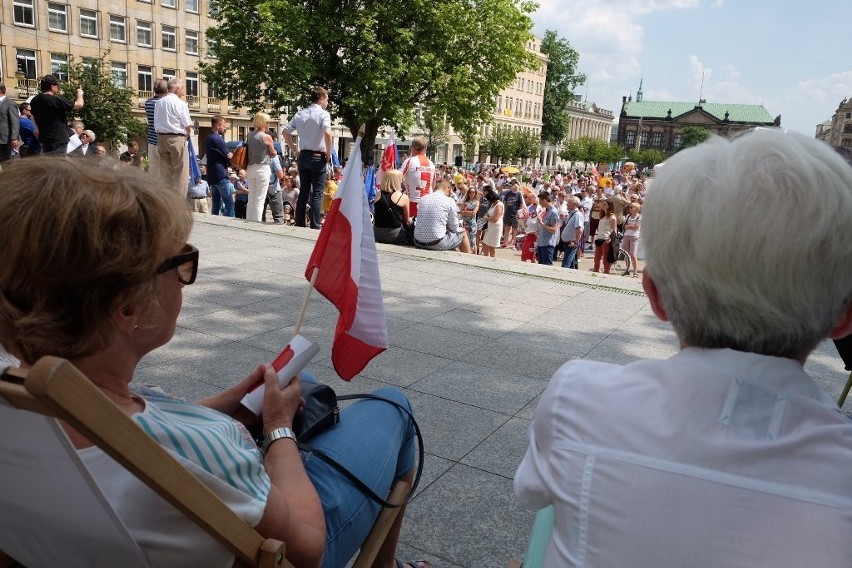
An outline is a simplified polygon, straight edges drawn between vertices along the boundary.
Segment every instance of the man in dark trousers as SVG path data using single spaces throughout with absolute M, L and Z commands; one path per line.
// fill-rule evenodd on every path
M 222 135 L 227 131 L 227 124 L 224 117 L 217 115 L 211 119 L 211 131 L 205 142 L 205 149 L 207 161 L 207 171 L 206 178 L 212 194 L 212 215 L 221 215 L 228 217 L 235 217 L 234 195 L 235 188 L 229 177 L 228 168 L 232 155 L 228 150 Z
M 40 84 L 41 93 L 33 98 L 30 104 L 33 116 L 38 127 L 39 137 L 43 153 L 49 153 L 66 154 L 69 137 L 67 126 L 67 112 L 80 109 L 84 106 L 83 90 L 78 87 L 76 100 L 73 102 L 58 95 L 58 80 L 52 75 L 48 74 L 43 77 Z
M 19 113 L 17 108 L 13 102 L 6 96 L 6 88 L 4 84 L 0 82 L 0 163 L 9 160 L 12 152 L 17 150 L 20 142 L 19 137 Z
M 298 157 L 298 169 L 300 180 L 300 191 L 296 207 L 296 226 L 304 227 L 308 200 L 310 199 L 311 208 L 310 215 L 310 227 L 318 230 L 321 226 L 321 204 L 327 178 L 326 167 L 331 162 L 332 134 L 330 115 L 326 109 L 328 105 L 328 91 L 322 87 L 314 87 L 310 94 L 312 105 L 297 112 L 292 119 L 283 128 L 282 134 L 288 146 Z M 296 148 L 292 135 L 295 130 L 299 136 L 299 148 Z

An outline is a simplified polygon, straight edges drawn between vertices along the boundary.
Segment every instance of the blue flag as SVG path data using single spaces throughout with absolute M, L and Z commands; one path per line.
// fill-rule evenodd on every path
M 191 138 L 188 142 L 189 176 L 189 185 L 192 186 L 196 184 L 196 180 L 202 177 L 196 153 Z
M 375 166 L 371 166 L 366 170 L 365 185 L 365 192 L 371 211 L 373 208 L 373 202 L 377 193 L 375 174 Z

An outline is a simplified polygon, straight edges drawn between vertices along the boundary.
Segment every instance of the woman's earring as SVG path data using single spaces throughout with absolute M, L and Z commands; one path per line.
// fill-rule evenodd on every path
M 134 324 L 133 330 L 135 331 L 138 330 L 139 327 L 138 324 Z

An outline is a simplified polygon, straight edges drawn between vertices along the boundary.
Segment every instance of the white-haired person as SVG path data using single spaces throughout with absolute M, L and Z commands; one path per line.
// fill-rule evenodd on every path
M 826 144 L 804 136 L 759 128 L 730 141 L 718 138 L 674 155 L 659 174 L 643 205 L 642 235 L 647 259 L 642 281 L 653 313 L 674 327 L 681 350 L 668 360 L 640 360 L 623 366 L 576 359 L 565 364 L 554 375 L 537 408 L 529 430 L 530 446 L 515 475 L 515 489 L 521 503 L 533 509 L 553 505 L 554 523 L 544 566 L 739 567 L 759 566 L 841 568 L 852 566 L 852 421 L 802 368 L 811 353 L 825 338 L 840 338 L 852 333 L 852 240 L 842 231 L 852 222 L 852 168 Z M 694 207 L 707 194 L 714 195 L 714 208 Z

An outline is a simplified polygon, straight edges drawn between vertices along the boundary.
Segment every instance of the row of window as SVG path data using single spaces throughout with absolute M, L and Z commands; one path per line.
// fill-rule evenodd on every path
M 24 72 L 27 78 L 34 79 L 40 76 L 37 64 L 37 55 L 34 50 L 22 49 L 17 49 L 16 60 L 18 68 Z M 153 67 L 138 64 L 135 89 L 148 95 L 153 91 L 153 82 L 155 77 Z M 67 80 L 66 68 L 69 59 L 67 54 L 50 53 L 50 72 L 60 80 Z M 127 63 L 114 61 L 110 63 L 114 83 L 121 87 L 130 87 Z M 199 97 L 199 77 L 197 72 L 188 72 L 183 75 L 185 86 L 185 92 L 188 97 Z M 160 77 L 167 79 L 178 76 L 176 69 L 163 68 Z M 212 83 L 208 88 L 208 97 L 218 97 L 218 90 Z M 91 60 L 84 58 L 84 63 Z
M 650 133 L 647 131 L 642 131 L 640 138 L 640 146 L 646 147 L 647 146 L 658 148 L 662 147 L 662 132 L 656 132 Z M 626 131 L 625 144 L 628 146 L 633 146 L 636 142 L 636 131 Z M 672 144 L 675 148 L 679 146 L 681 141 L 681 134 L 678 133 L 674 134 Z
M 49 17 L 48 30 L 57 32 L 69 33 L 68 5 L 49 3 Z M 81 37 L 92 38 L 100 38 L 99 12 L 80 8 L 79 32 Z M 128 21 L 127 17 L 109 14 L 109 39 L 114 42 L 121 43 L 128 43 Z M 154 23 L 136 19 L 136 44 L 141 47 L 154 48 Z M 172 26 L 160 25 L 161 31 L 158 46 L 167 51 L 177 51 L 178 29 Z M 190 55 L 199 55 L 199 32 L 194 30 L 184 30 L 184 51 Z M 16 15 L 19 2 L 32 2 L 32 0 L 16 0 Z
M 501 94 L 497 99 L 497 113 L 509 116 L 537 119 L 541 117 L 542 107 L 541 103 L 533 103 L 530 101 L 525 101 L 506 96 L 505 101 L 505 108 L 503 105 L 503 98 Z
M 35 0 L 13 0 L 13 22 L 17 25 L 29 27 L 36 27 L 36 19 Z M 67 31 L 67 14 L 68 6 L 61 3 L 52 2 L 48 2 L 48 25 L 50 30 Z M 185 8 L 187 12 L 198 13 L 200 0 L 184 0 Z M 160 4 L 164 7 L 177 9 L 177 0 L 160 0 Z M 153 0 L 137 0 L 146 3 L 151 3 Z M 90 10 L 81 10 L 81 12 L 93 12 Z M 66 26 L 62 25 L 64 19 Z
M 536 82 L 519 77 L 516 83 L 516 87 L 518 90 L 525 91 L 529 93 L 533 93 L 533 92 L 537 95 L 543 94 L 543 84 L 539 82 Z

